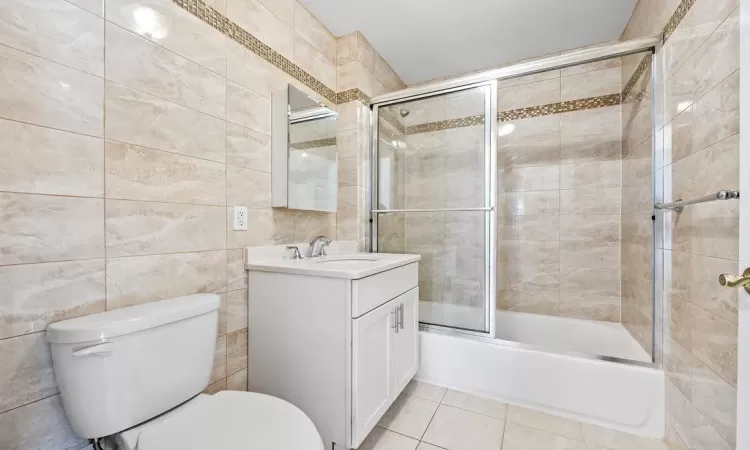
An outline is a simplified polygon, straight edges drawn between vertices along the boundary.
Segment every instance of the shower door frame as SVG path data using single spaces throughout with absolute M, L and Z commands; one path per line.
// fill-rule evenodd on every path
M 542 58 L 533 61 L 485 71 L 465 76 L 406 89 L 373 97 L 370 102 L 371 109 L 370 172 L 370 228 L 369 251 L 377 252 L 378 193 L 379 182 L 377 168 L 378 160 L 378 107 L 452 92 L 495 82 L 495 94 L 490 101 L 496 117 L 498 112 L 497 81 L 621 57 L 641 53 L 650 52 L 652 60 L 651 70 L 652 102 L 652 200 L 656 202 L 663 197 L 663 170 L 656 170 L 657 152 L 656 102 L 657 95 L 662 94 L 657 88 L 657 63 L 656 52 L 663 43 L 662 36 L 615 43 L 594 48 L 576 51 L 562 55 Z M 615 362 L 628 365 L 657 368 L 662 365 L 657 339 L 659 335 L 657 319 L 664 320 L 657 309 L 661 307 L 661 285 L 663 264 L 662 247 L 663 230 L 654 225 L 652 252 L 653 263 L 652 304 L 652 361 L 648 362 L 545 348 L 535 345 L 495 338 L 496 278 L 496 240 L 495 233 L 497 221 L 496 190 L 488 194 L 493 196 L 493 209 L 490 220 L 493 235 L 488 236 L 488 251 L 492 253 L 492 258 L 486 266 L 491 269 L 486 290 L 488 310 L 491 320 L 488 333 L 474 332 L 446 326 L 420 324 L 420 329 L 454 335 L 468 336 L 480 341 L 580 358 Z M 497 118 L 495 118 L 492 135 L 484 144 L 490 143 L 493 161 L 497 161 Z M 492 170 L 492 185 L 496 189 L 497 171 Z M 654 210 L 654 218 L 659 217 L 659 212 Z
M 497 116 L 498 112 L 497 99 L 498 81 L 493 79 L 475 83 L 433 91 L 404 98 L 372 104 L 370 156 L 371 165 L 370 178 L 371 191 L 369 208 L 370 214 L 370 252 L 378 252 L 378 218 L 381 213 L 460 212 L 483 212 L 485 225 L 484 310 L 486 332 L 445 325 L 420 323 L 420 329 L 427 329 L 456 332 L 482 337 L 495 336 L 495 331 L 496 287 L 496 238 L 497 214 L 497 171 L 493 170 L 497 161 Z M 382 210 L 378 209 L 380 180 L 378 175 L 379 155 L 379 107 L 408 102 L 431 97 L 440 97 L 452 93 L 471 90 L 478 88 L 486 88 L 484 94 L 484 143 L 484 207 L 417 209 L 398 209 Z

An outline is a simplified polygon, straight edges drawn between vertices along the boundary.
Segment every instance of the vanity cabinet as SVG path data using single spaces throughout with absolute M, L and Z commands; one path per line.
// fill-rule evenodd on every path
M 303 269 L 304 263 L 275 268 L 272 264 L 248 265 L 248 390 L 280 397 L 297 406 L 311 418 L 328 449 L 355 449 L 362 443 L 418 370 L 418 257 L 407 255 L 391 255 L 404 257 L 402 265 L 386 264 L 381 271 L 363 271 Z

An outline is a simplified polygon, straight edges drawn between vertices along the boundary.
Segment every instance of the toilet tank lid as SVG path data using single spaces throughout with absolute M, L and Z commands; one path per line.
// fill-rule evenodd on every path
M 47 328 L 46 337 L 49 342 L 62 344 L 90 342 L 128 334 L 182 320 L 214 311 L 220 308 L 220 296 L 213 294 L 197 294 L 147 303 L 108 311 L 49 324 Z

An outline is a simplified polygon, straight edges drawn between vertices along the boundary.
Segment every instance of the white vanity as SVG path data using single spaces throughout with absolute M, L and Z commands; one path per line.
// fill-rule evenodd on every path
M 280 397 L 299 407 L 313 420 L 327 448 L 357 448 L 418 370 L 418 255 L 353 253 L 302 259 L 275 258 L 264 260 L 246 259 L 246 268 L 249 272 L 249 366 L 248 377 L 250 390 Z

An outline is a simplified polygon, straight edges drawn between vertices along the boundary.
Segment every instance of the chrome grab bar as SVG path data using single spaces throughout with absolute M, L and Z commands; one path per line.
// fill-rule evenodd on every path
M 436 212 L 454 212 L 477 211 L 493 211 L 496 209 L 493 207 L 478 207 L 476 208 L 446 208 L 424 209 L 375 209 L 371 210 L 371 213 L 413 213 Z
M 661 210 L 666 209 L 680 213 L 684 210 L 684 206 L 708 202 L 720 200 L 726 200 L 739 199 L 740 195 L 739 191 L 726 190 L 722 190 L 714 194 L 689 200 L 685 200 L 679 199 L 673 202 L 667 203 L 656 203 L 653 208 Z

